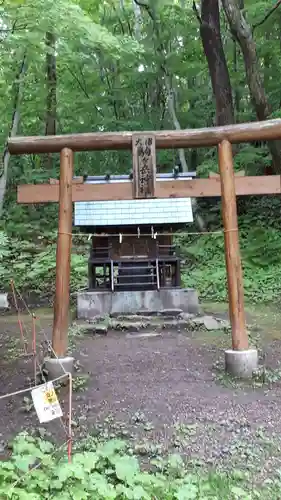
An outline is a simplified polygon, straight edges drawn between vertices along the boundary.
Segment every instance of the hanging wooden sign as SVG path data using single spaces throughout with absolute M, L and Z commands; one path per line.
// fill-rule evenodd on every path
M 155 135 L 141 134 L 133 134 L 132 139 L 133 174 L 134 198 L 151 198 L 155 197 L 156 171 L 156 158 Z

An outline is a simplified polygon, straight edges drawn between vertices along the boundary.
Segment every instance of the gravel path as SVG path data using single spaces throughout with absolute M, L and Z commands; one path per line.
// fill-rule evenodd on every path
M 80 368 L 77 376 L 81 383 L 80 390 L 74 393 L 74 417 L 76 438 L 86 433 L 125 437 L 131 440 L 132 449 L 147 458 L 173 452 L 180 452 L 191 462 L 225 468 L 231 467 L 246 468 L 263 478 L 280 466 L 281 407 L 280 402 L 281 392 L 278 376 L 273 386 L 263 385 L 259 387 L 230 383 L 215 368 L 215 364 L 223 355 L 223 350 L 217 347 L 216 338 L 205 345 L 188 334 L 165 332 L 161 336 L 143 337 L 139 336 L 129 337 L 122 333 L 98 337 L 77 337 L 75 341 Z M 10 359 L 4 359 L 13 336 L 18 333 L 16 324 L 10 321 L 6 324 L 1 320 L 1 331 L 5 327 L 0 348 L 2 355 L 0 370 L 1 393 L 26 386 L 27 377 L 32 375 L 32 364 L 30 359 L 21 358 L 13 361 L 15 350 L 10 353 Z M 0 432 L 4 441 L 19 431 L 38 424 L 34 415 L 23 408 L 22 398 L 14 398 L 4 403 L 0 401 Z M 276 366 L 280 355 L 281 343 L 275 340 L 268 348 L 268 360 Z M 58 423 L 48 427 L 58 440 L 63 439 L 63 432 Z M 51 320 L 45 320 L 46 331 L 50 331 Z

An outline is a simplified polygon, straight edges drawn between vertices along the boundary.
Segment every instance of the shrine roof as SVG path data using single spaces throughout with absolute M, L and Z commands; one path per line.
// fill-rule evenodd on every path
M 190 198 L 152 198 L 148 199 L 118 200 L 86 202 L 78 202 L 74 203 L 74 222 L 75 226 L 112 227 L 134 225 L 138 226 L 157 225 L 180 225 L 193 222 L 193 216 L 191 202 Z M 116 175 L 108 177 L 104 176 L 87 176 L 84 180 L 85 183 L 98 183 L 131 182 L 131 177 L 128 175 Z M 173 173 L 164 173 L 156 175 L 157 181 L 160 182 L 173 179 L 175 181 L 185 179 L 190 179 L 196 177 L 196 172 L 188 172 L 184 173 L 178 173 L 176 177 Z

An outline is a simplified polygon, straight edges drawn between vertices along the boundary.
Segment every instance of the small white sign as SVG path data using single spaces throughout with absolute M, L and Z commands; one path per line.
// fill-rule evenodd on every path
M 59 418 L 63 416 L 62 410 L 59 402 L 52 382 L 48 382 L 32 390 L 31 393 L 34 406 L 40 423 L 45 423 L 57 418 Z
M 9 309 L 8 294 L 6 293 L 0 293 L 0 309 Z

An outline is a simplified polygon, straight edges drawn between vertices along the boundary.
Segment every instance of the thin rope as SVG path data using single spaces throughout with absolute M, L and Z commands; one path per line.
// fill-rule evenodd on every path
M 17 288 L 15 284 L 14 283 L 14 287 L 18 295 L 26 309 L 30 316 L 32 316 L 33 313 L 32 313 L 23 297 L 19 290 Z
M 41 327 L 41 331 L 43 334 L 44 338 L 47 343 L 48 347 L 60 365 L 61 368 L 64 373 L 64 374 L 68 373 L 65 369 L 65 368 L 62 363 L 60 359 L 57 355 L 52 346 L 52 344 L 46 334 L 44 329 L 41 324 L 40 319 L 39 322 Z
M 42 378 L 46 384 L 46 382 L 47 382 L 43 372 L 42 366 L 37 357 L 36 346 L 36 329 L 35 322 L 36 318 L 34 313 L 31 313 L 31 311 L 28 312 L 32 315 L 32 353 L 29 354 L 33 356 L 34 362 L 34 384 L 36 388 L 37 372 L 37 366 L 39 370 Z M 66 427 L 61 417 L 60 418 L 60 422 L 66 435 L 69 439 L 69 432 Z M 49 339 L 47 339 L 48 347 L 52 346 L 51 345 L 49 341 Z M 60 363 L 66 375 L 66 373 L 67 373 L 62 364 Z M 26 303 L 24 303 L 25 306 L 28 310 L 28 307 Z M 22 297 L 23 302 L 25 302 L 23 299 Z M 18 293 L 21 295 L 19 291 Z
M 24 335 L 23 328 L 23 324 L 20 313 L 17 301 L 16 294 L 15 286 L 13 280 L 10 281 L 13 297 L 14 303 L 17 313 L 17 319 L 20 331 L 20 334 L 23 345 L 24 351 L 26 355 L 27 353 L 27 341 Z
M 62 368 L 62 371 L 66 374 L 67 372 L 64 367 L 56 353 L 53 348 L 51 343 L 45 333 L 44 329 L 43 329 L 39 318 L 37 318 L 39 321 L 41 328 L 42 334 L 43 332 L 44 337 L 47 342 L 50 349 L 52 353 L 59 363 L 61 368 Z M 26 302 L 19 291 L 15 285 L 15 290 L 16 290 L 24 305 L 26 309 L 30 315 L 31 316 L 33 315 L 32 311 L 29 308 Z
M 237 227 L 232 229 L 223 229 L 215 231 L 189 232 L 186 231 L 159 233 L 156 232 L 156 237 L 169 236 L 189 236 L 214 235 L 223 234 L 227 232 L 236 231 L 239 229 Z M 87 233 L 73 233 L 72 236 L 75 237 L 87 237 L 89 240 L 89 237 L 106 238 L 111 237 L 120 238 L 120 233 L 91 233 L 90 235 Z M 124 238 L 131 237 L 139 237 L 138 233 L 121 233 Z M 140 236 L 149 237 L 151 238 L 151 233 L 140 233 Z M 155 234 L 153 238 L 155 240 Z M 67 232 L 63 234 L 68 234 Z
M 16 396 L 20 394 L 23 394 L 27 392 L 30 392 L 36 388 L 47 384 L 45 383 L 41 384 L 37 384 L 36 386 L 18 390 L 11 393 L 8 393 L 0 396 L 0 400 L 2 400 L 6 398 Z M 67 372 L 62 375 L 52 380 L 52 382 L 55 382 L 60 380 L 66 377 L 66 376 L 70 376 L 72 375 L 68 372 Z
M 69 440 L 69 433 L 68 429 L 65 424 L 63 420 L 63 417 L 60 417 L 60 423 L 65 434 L 68 438 Z M 36 356 L 36 360 L 41 374 L 42 380 L 44 380 L 44 382 L 47 382 L 45 376 L 43 372 L 43 367 L 39 362 L 39 361 Z M 72 392 L 69 401 L 70 406 L 72 409 Z M 47 345 L 50 350 L 51 344 L 51 343 L 48 338 L 47 341 Z M 41 324 L 41 331 L 44 335 L 44 330 Z M 71 392 L 72 390 L 72 377 L 70 378 L 71 382 Z M 65 372 L 65 376 L 67 374 L 66 370 Z M 62 368 L 64 369 L 63 365 Z
M 25 351 L 23 355 L 24 357 L 28 356 L 32 356 L 33 357 L 34 369 L 34 383 L 36 387 L 37 373 L 37 366 L 38 368 L 43 380 L 46 382 L 46 380 L 43 373 L 41 364 L 37 358 L 36 347 L 36 327 L 35 322 L 36 318 L 34 314 L 32 314 L 32 352 L 27 352 L 26 345 L 26 340 L 25 338 L 24 347 L 24 351 Z M 15 305 L 18 314 L 19 316 L 19 308 L 17 302 L 15 285 L 12 279 L 11 281 L 11 286 L 13 294 Z M 21 328 L 22 324 L 21 320 L 19 323 L 21 335 L 23 333 Z M 26 303 L 24 307 L 27 307 Z M 25 328 L 26 332 L 28 331 Z
M 71 463 L 72 455 L 72 442 L 73 444 L 72 437 L 72 408 L 73 384 L 73 380 L 71 375 L 70 373 L 69 380 L 69 416 L 68 435 L 68 462 Z
M 68 462 L 71 463 L 72 451 L 72 443 L 73 439 L 72 432 L 72 395 L 73 387 L 72 374 L 66 371 L 66 373 L 52 380 L 52 383 L 56 382 L 63 379 L 63 378 L 68 377 L 69 379 L 69 402 L 68 423 L 68 427 L 67 429 L 61 417 L 60 419 L 59 419 L 63 429 L 68 438 L 66 442 L 67 444 L 67 450 Z M 30 392 L 39 387 L 46 386 L 47 382 L 42 384 L 38 384 L 33 387 L 23 389 L 10 393 L 0 396 L 0 400 Z
M 36 340 L 36 322 L 35 324 L 36 318 L 34 314 L 32 316 L 32 349 L 33 355 L 34 373 L 34 383 L 36 387 L 37 371 L 37 359 Z
M 16 290 L 32 320 L 32 351 L 34 367 L 34 387 L 31 387 L 0 396 L 0 400 L 13 396 L 30 392 L 35 388 L 48 384 L 43 373 L 42 367 L 37 355 L 36 343 L 36 319 L 38 319 L 32 311 L 29 308 L 21 293 L 17 290 L 13 280 L 11 283 L 16 307 L 19 314 L 19 309 L 17 303 Z M 72 374 L 66 371 L 62 363 L 58 357 L 51 344 L 39 319 L 41 330 L 49 348 L 58 361 L 64 374 L 52 380 L 53 383 L 67 377 L 69 378 L 69 393 L 68 404 L 69 408 L 68 415 L 68 426 L 67 428 L 61 416 L 59 420 L 64 431 L 68 438 L 66 442 L 67 444 L 67 450 L 68 462 L 71 463 L 72 453 L 72 410 L 73 402 L 72 398 L 73 386 Z M 45 381 L 43 384 L 36 384 L 37 378 L 37 364 L 43 378 L 41 379 Z
M 68 372 L 65 369 L 65 368 L 56 354 L 54 350 L 50 341 L 47 336 L 39 318 L 38 318 L 41 329 L 42 330 L 40 330 L 43 335 L 48 347 L 54 355 L 58 361 L 61 367 L 64 372 L 64 376 L 67 375 L 69 376 L 69 417 L 68 430 L 64 423 L 62 418 L 60 418 L 60 422 L 66 435 L 68 436 L 68 461 L 71 462 L 72 448 L 72 392 L 73 388 L 72 375 Z

